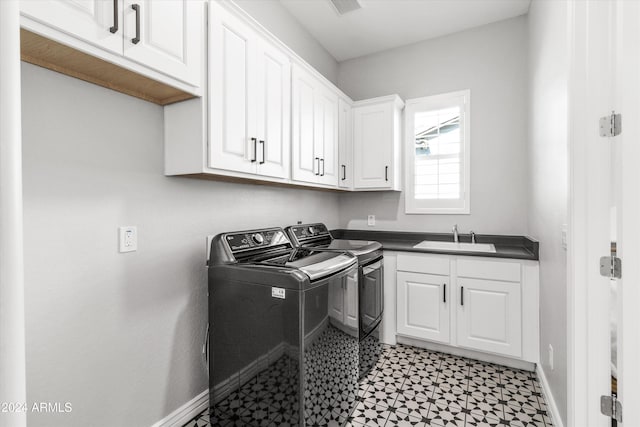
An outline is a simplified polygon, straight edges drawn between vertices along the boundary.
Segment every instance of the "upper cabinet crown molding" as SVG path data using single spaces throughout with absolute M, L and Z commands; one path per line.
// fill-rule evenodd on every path
M 203 94 L 202 87 L 204 52 L 205 4 L 203 0 L 167 0 L 160 2 L 148 0 L 77 0 L 73 1 L 55 0 L 24 0 L 20 2 L 22 34 L 22 60 L 29 62 L 125 93 L 164 105 Z

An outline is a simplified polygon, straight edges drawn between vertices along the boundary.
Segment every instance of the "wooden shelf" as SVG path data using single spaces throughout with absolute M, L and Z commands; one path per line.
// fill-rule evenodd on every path
M 46 38 L 21 28 L 21 60 L 36 65 L 116 91 L 160 105 L 166 105 L 194 98 L 194 95 L 172 87 L 95 57 Z

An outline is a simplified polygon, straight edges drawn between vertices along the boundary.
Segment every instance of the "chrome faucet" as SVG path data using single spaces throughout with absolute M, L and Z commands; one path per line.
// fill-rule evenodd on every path
M 453 239 L 454 243 L 459 243 L 458 227 L 456 223 L 453 227 Z
M 471 241 L 472 244 L 475 244 L 476 242 L 476 235 L 474 231 L 470 231 Z

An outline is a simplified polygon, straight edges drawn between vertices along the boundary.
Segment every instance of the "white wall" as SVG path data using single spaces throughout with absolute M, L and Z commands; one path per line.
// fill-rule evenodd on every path
M 527 230 L 527 175 L 526 171 L 527 105 L 527 38 L 525 17 L 519 17 L 467 31 L 343 62 L 339 64 L 338 86 L 356 100 L 395 93 L 406 99 L 465 89 L 471 89 L 471 215 L 405 215 L 404 210 L 404 196 L 400 193 L 363 193 L 342 195 L 340 201 L 340 219 L 342 226 L 350 228 L 449 232 L 455 222 L 463 233 L 473 229 L 476 233 L 525 234 Z M 376 227 L 367 227 L 367 214 L 376 214 Z
M 23 117 L 26 286 L 27 381 L 28 401 L 71 402 L 74 410 L 69 414 L 29 414 L 29 426 L 149 426 L 206 389 L 208 379 L 199 354 L 207 322 L 207 286 L 205 262 L 205 238 L 209 234 L 239 229 L 286 225 L 298 221 L 324 221 L 331 227 L 338 226 L 337 197 L 332 193 L 169 177 L 163 175 L 162 107 L 27 64 L 23 64 Z M 123 225 L 137 225 L 139 235 L 138 252 L 118 254 L 117 228 Z
M 540 243 L 540 345 L 542 366 L 563 421 L 566 426 L 567 402 L 567 324 L 566 309 L 567 305 L 566 254 L 561 241 L 561 228 L 567 222 L 568 186 L 567 130 L 568 112 L 567 108 L 569 55 L 567 30 L 568 2 L 557 2 L 533 0 L 528 17 L 529 29 L 530 104 L 529 113 L 529 142 L 527 156 L 529 164 L 529 231 Z M 554 370 L 550 367 L 547 353 L 550 343 L 554 349 Z
M 337 83 L 338 62 L 296 19 L 278 0 L 234 0 L 238 5 L 264 26 L 268 30 L 286 44 L 325 77 L 335 84 Z

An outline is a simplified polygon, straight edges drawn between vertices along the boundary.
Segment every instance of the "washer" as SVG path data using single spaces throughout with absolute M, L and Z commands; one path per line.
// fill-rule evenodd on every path
M 334 252 L 294 247 L 280 227 L 219 234 L 212 239 L 208 273 L 209 301 L 209 356 L 211 416 L 223 420 L 239 416 L 241 424 L 254 426 L 279 425 L 293 425 L 298 426 L 327 425 L 337 414 L 328 408 L 340 408 L 342 419 L 346 419 L 357 403 L 359 346 L 357 329 L 337 328 L 330 319 L 331 289 L 346 288 L 346 282 L 357 282 L 358 269 L 356 257 L 346 252 Z
M 286 227 L 285 230 L 294 246 L 334 251 L 339 252 L 347 251 L 357 257 L 359 266 L 358 284 L 359 314 L 358 312 L 360 349 L 359 364 L 360 377 L 364 377 L 377 362 L 382 352 L 382 346 L 379 339 L 380 325 L 384 308 L 383 296 L 384 289 L 383 276 L 383 257 L 382 246 L 379 242 L 373 241 L 334 239 L 325 225 L 320 223 L 302 224 Z

